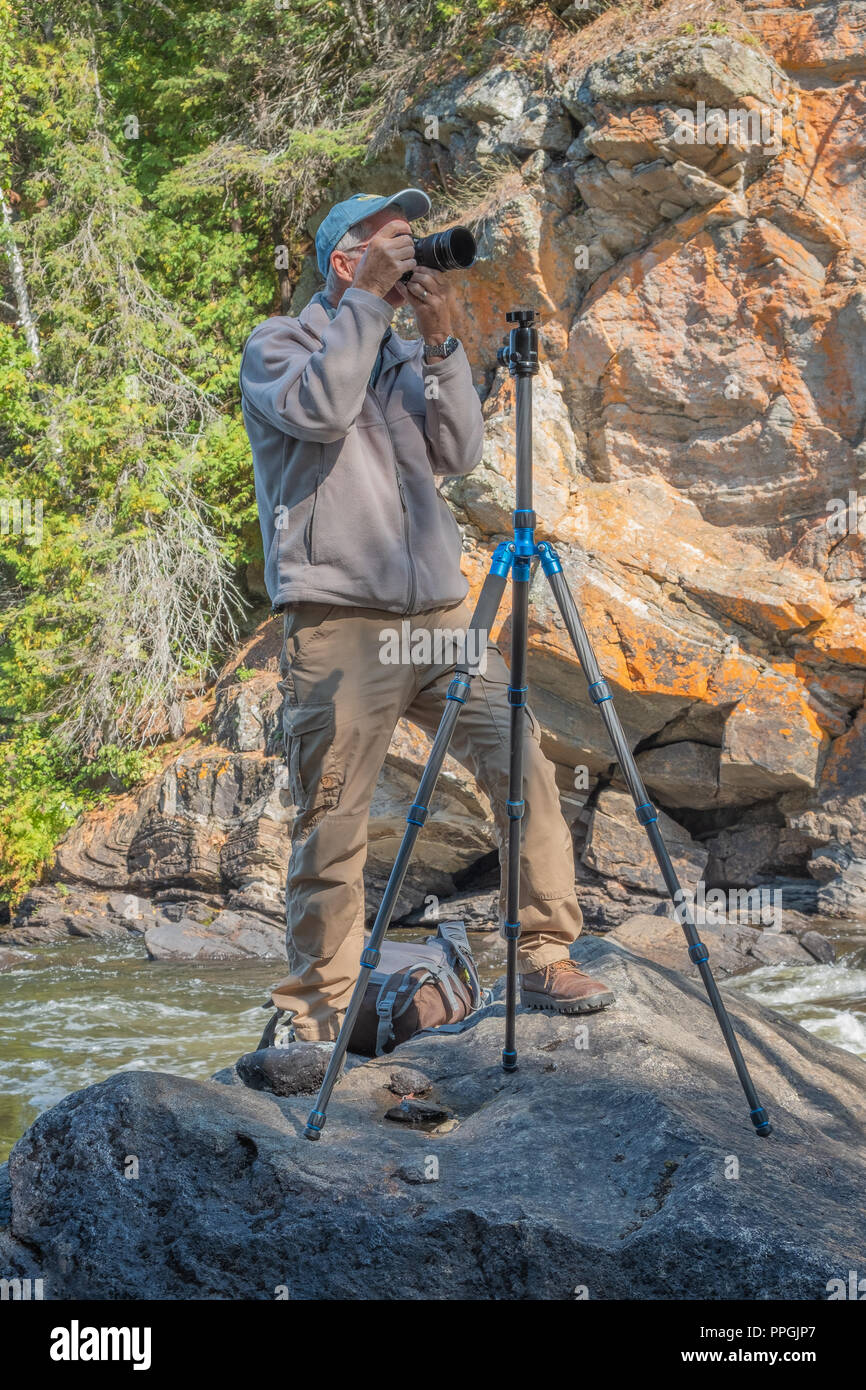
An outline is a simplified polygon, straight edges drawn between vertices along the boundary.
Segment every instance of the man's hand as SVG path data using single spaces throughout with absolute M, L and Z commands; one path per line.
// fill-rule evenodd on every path
M 394 219 L 371 238 L 359 263 L 353 282 L 353 286 L 385 298 L 406 272 L 415 270 L 414 246 L 408 222 L 401 219 Z
M 412 277 L 407 286 L 410 301 L 414 310 L 420 334 L 426 342 L 440 344 L 452 335 L 452 306 L 453 294 L 445 273 L 424 267 L 414 269 Z

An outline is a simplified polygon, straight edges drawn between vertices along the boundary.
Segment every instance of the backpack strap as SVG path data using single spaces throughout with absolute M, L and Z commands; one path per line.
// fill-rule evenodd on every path
M 444 962 L 440 965 L 431 964 L 427 966 L 429 977 L 437 983 L 444 994 L 453 1014 L 458 1010 L 458 1000 L 453 987 L 453 968 L 450 963 Z
M 483 993 L 473 955 L 470 948 L 464 923 L 460 919 L 438 923 L 437 936 L 431 940 L 441 940 L 454 970 L 463 970 L 468 978 L 462 983 L 468 983 L 471 999 L 471 1007 L 473 1011 L 479 1007 Z
M 272 1048 L 275 1044 L 276 1031 L 285 1011 L 283 1009 L 277 1008 L 266 1025 L 258 1045 L 258 1050 Z
M 398 988 L 391 988 L 393 982 L 400 976 L 391 976 L 380 988 L 376 1002 L 376 1012 L 378 1020 L 375 1044 L 375 1056 L 384 1054 L 386 1044 L 394 1037 L 393 1018 L 393 1009 L 397 998 Z
M 395 1037 L 393 1020 L 406 1010 L 420 987 L 433 978 L 431 970 L 426 964 L 419 963 L 391 975 L 382 985 L 376 1000 L 376 1012 L 378 1019 L 375 1049 L 375 1055 L 382 1055 L 385 1050 L 385 1045 Z M 420 971 L 420 977 L 415 979 L 412 972 L 416 970 Z M 395 1011 L 395 1006 L 400 999 L 400 1007 Z

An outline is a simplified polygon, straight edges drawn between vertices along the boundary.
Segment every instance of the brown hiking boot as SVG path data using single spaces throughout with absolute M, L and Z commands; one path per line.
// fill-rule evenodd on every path
M 597 1011 L 603 1009 L 614 1001 L 614 996 L 606 985 L 581 971 L 573 961 L 568 959 L 558 961 L 540 969 L 521 974 L 520 979 L 522 1007 L 545 1010 L 568 1014 L 577 1014 Z

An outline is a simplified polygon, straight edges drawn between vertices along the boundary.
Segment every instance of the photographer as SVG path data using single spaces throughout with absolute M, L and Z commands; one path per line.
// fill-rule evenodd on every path
M 430 212 L 427 194 L 413 188 L 388 198 L 360 194 L 330 210 L 316 234 L 317 261 L 326 283 L 297 318 L 276 315 L 255 328 L 246 344 L 241 365 L 242 410 L 252 449 L 268 589 L 275 608 L 284 610 L 283 690 L 291 793 L 297 809 L 287 884 L 287 946 L 290 977 L 274 991 L 274 1001 L 293 1012 L 293 1035 L 302 1041 L 335 1039 L 358 973 L 365 918 L 363 878 L 370 802 L 397 722 L 403 715 L 432 735 L 438 728 L 455 663 L 383 661 L 381 630 L 410 618 L 413 634 L 468 629 L 472 614 L 462 570 L 460 532 L 434 478 L 469 473 L 481 459 L 484 425 L 466 354 L 452 332 L 451 293 L 445 274 L 416 265 L 410 221 Z M 571 838 L 561 810 L 552 766 L 540 751 L 538 722 L 527 708 L 520 898 L 522 932 L 519 951 L 522 1004 L 563 1012 L 584 1012 L 604 1007 L 613 996 L 567 958 L 580 929 Z M 473 774 L 493 804 L 501 858 L 506 844 L 509 734 L 508 669 L 493 646 L 457 722 L 450 750 Z M 410 304 L 420 338 L 404 341 L 390 330 L 394 311 Z

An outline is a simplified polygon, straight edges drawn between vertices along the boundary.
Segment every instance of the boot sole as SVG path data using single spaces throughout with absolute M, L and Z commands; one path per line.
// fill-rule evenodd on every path
M 615 996 L 609 991 L 574 1001 L 564 1001 L 558 1004 L 550 1001 L 549 996 L 534 994 L 521 994 L 521 1006 L 531 1010 L 551 1012 L 568 1015 L 589 1013 L 601 1011 L 615 1001 Z

